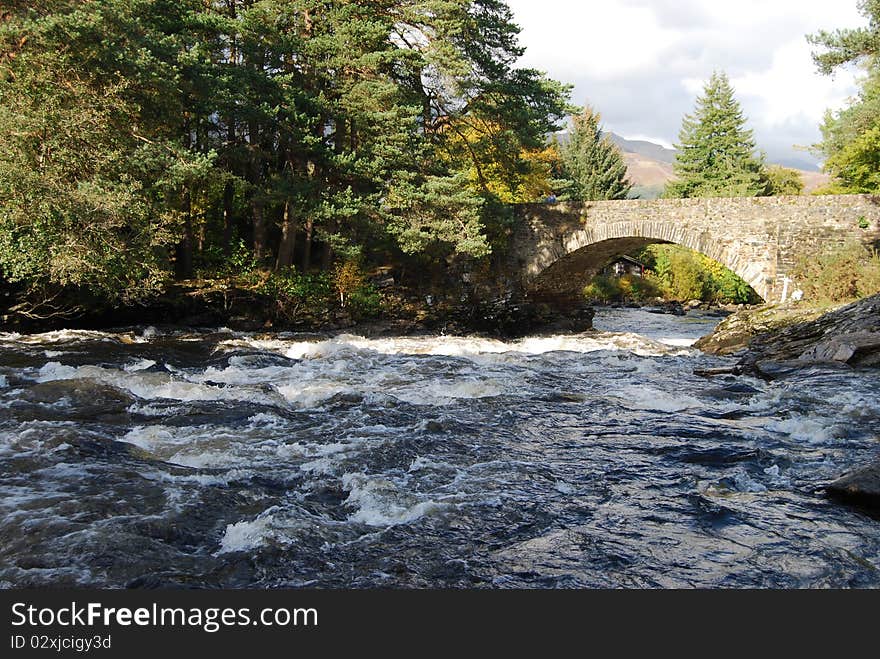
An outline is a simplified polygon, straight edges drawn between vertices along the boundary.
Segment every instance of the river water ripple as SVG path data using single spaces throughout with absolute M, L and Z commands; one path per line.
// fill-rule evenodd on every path
M 671 317 L 627 310 L 599 312 L 595 334 L 532 338 L 514 342 L 448 337 L 375 339 L 135 329 L 117 332 L 62 331 L 36 335 L 0 334 L 0 586 L 440 588 L 703 587 L 880 587 L 880 521 L 822 497 L 821 486 L 880 453 L 880 372 L 815 367 L 772 382 L 742 377 L 701 378 L 693 370 L 731 364 L 687 347 L 719 320 L 708 316 Z

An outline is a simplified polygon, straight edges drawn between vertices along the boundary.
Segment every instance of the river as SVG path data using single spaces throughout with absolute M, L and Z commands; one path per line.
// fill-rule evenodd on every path
M 605 310 L 596 315 L 597 333 L 511 341 L 447 337 L 367 339 L 353 336 L 258 335 L 137 328 L 114 332 L 62 331 L 34 335 L 0 334 L 0 586 L 410 588 L 880 587 L 880 521 L 823 497 L 821 486 L 880 453 L 880 371 L 812 368 L 771 381 L 741 377 L 699 378 L 694 369 L 730 365 L 731 361 L 704 355 L 688 347 L 720 320 L 709 315 L 669 316 L 634 310 Z

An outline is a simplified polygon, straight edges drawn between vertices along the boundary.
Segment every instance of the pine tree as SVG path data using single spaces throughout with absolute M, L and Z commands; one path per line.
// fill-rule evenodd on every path
M 574 127 L 569 140 L 561 149 L 564 167 L 567 177 L 573 182 L 567 195 L 574 200 L 600 200 L 623 199 L 627 197 L 633 185 L 627 179 L 627 166 L 619 149 L 602 131 L 600 126 L 601 116 L 590 107 L 586 107 L 582 114 L 573 118 Z
M 814 53 L 814 61 L 822 74 L 831 75 L 837 68 L 849 65 L 856 65 L 866 68 L 867 74 L 860 82 L 860 92 L 847 107 L 838 112 L 827 112 L 821 129 L 824 140 L 814 148 L 825 157 L 825 171 L 834 177 L 833 183 L 822 191 L 828 193 L 877 193 L 880 189 L 880 0 L 862 0 L 859 4 L 860 11 L 869 21 L 868 27 L 841 30 L 831 33 L 824 30 L 807 38 L 811 43 L 824 48 L 824 52 Z
M 768 183 L 764 170 L 763 157 L 755 155 L 756 147 L 751 130 L 746 129 L 746 120 L 726 74 L 715 72 L 705 86 L 703 95 L 698 98 L 694 114 L 686 116 L 683 121 L 674 169 L 677 178 L 667 186 L 665 196 L 675 198 L 712 197 L 738 197 L 761 196 L 768 194 Z

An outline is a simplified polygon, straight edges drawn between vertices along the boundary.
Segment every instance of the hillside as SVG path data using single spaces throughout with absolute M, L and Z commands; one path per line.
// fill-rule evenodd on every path
M 651 142 L 638 140 L 629 140 L 610 132 L 611 140 L 621 148 L 627 164 L 629 178 L 634 184 L 634 196 L 649 199 L 659 197 L 667 183 L 674 178 L 673 165 L 676 151 Z M 828 175 L 815 170 L 811 171 L 803 168 L 810 165 L 804 160 L 800 167 L 794 167 L 799 171 L 804 182 L 806 194 L 808 194 L 828 183 L 830 179 Z M 779 163 L 786 167 L 792 164 Z

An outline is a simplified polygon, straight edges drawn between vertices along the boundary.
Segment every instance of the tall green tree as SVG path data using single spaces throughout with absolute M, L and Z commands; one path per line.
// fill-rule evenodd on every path
M 573 126 L 570 138 L 560 149 L 566 175 L 572 182 L 566 195 L 575 200 L 601 200 L 626 199 L 633 185 L 627 178 L 627 165 L 620 150 L 602 130 L 600 114 L 588 106 L 578 115 L 573 117 Z
M 667 187 L 665 196 L 675 198 L 708 197 L 742 197 L 767 195 L 769 191 L 762 156 L 756 155 L 756 146 L 752 131 L 746 128 L 746 119 L 726 74 L 722 72 L 715 72 L 706 84 L 702 95 L 697 99 L 695 111 L 684 118 L 679 136 L 678 151 L 674 165 L 675 179 Z
M 135 301 L 159 289 L 168 273 L 173 252 L 186 221 L 189 191 L 200 185 L 210 171 L 213 154 L 198 154 L 187 149 L 181 134 L 185 115 L 178 72 L 170 63 L 189 48 L 182 26 L 196 2 L 158 2 L 153 4 L 112 0 L 94 3 L 61 1 L 15 4 L 0 24 L 0 60 L 4 73 L 0 88 L 0 270 L 8 281 L 23 283 L 51 298 L 53 287 L 85 288 L 109 300 Z
M 860 84 L 859 94 L 848 107 L 838 112 L 827 112 L 821 128 L 823 139 L 815 148 L 826 158 L 825 170 L 834 177 L 833 184 L 824 192 L 863 193 L 876 193 L 880 188 L 880 56 L 880 0 L 862 0 L 859 4 L 860 11 L 868 20 L 868 27 L 831 32 L 823 31 L 808 37 L 809 42 L 824 49 L 814 54 L 815 63 L 822 73 L 830 74 L 840 67 L 854 64 L 867 72 Z
M 568 89 L 536 71 L 515 66 L 523 52 L 509 7 L 499 0 L 89 0 L 11 0 L 0 9 L 0 272 L 8 281 L 85 289 L 109 299 L 137 299 L 158 289 L 168 277 L 188 278 L 202 268 L 227 269 L 243 244 L 259 267 L 330 270 L 335 253 L 346 257 L 375 248 L 446 257 L 452 252 L 480 257 L 491 251 L 497 180 L 512 190 L 525 186 L 535 165 L 528 157 L 568 112 Z

